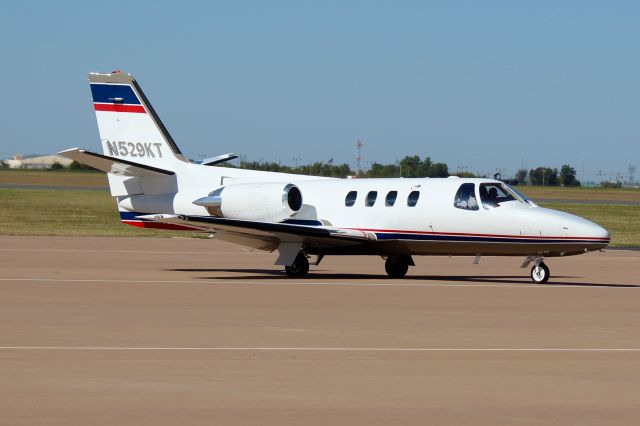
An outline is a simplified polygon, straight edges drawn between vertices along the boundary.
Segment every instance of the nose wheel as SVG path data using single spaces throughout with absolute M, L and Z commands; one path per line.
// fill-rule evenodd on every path
M 537 263 L 532 267 L 531 271 L 531 275 L 532 281 L 538 284 L 543 284 L 547 282 L 550 276 L 550 271 L 544 262 L 540 261 L 542 262 Z

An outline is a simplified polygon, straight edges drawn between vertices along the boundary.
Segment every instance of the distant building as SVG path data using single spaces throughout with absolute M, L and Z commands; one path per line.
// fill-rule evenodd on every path
M 24 157 L 18 154 L 11 159 L 8 159 L 3 161 L 9 168 L 16 169 L 49 169 L 56 163 L 66 167 L 74 161 L 65 157 L 58 155 L 32 156 Z

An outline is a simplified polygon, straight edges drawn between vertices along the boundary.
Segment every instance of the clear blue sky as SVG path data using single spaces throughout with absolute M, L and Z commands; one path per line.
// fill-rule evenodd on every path
M 243 154 L 249 159 L 289 162 L 300 156 L 302 162 L 329 161 L 354 163 L 356 138 L 364 140 L 363 163 L 392 162 L 408 154 L 430 155 L 433 160 L 488 173 L 500 167 L 512 172 L 521 167 L 574 165 L 580 175 L 583 158 L 585 173 L 626 172 L 629 164 L 640 165 L 640 2 L 636 1 L 364 1 L 93 2 L 3 1 L 0 25 L 2 91 L 0 155 L 47 153 L 75 146 L 97 149 L 99 140 L 86 75 L 90 71 L 107 72 L 117 68 L 134 74 L 184 153 L 194 158 L 232 152 Z

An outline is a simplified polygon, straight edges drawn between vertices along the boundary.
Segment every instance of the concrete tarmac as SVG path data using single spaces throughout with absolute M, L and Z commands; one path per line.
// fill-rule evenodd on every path
M 478 266 L 472 264 L 473 258 L 419 257 L 405 280 L 386 279 L 382 260 L 374 257 L 327 257 L 306 280 L 286 278 L 280 268 L 272 265 L 276 255 L 249 251 L 222 242 L 203 239 L 0 237 L 0 425 L 226 424 L 419 424 L 530 425 L 534 424 L 635 425 L 640 417 L 640 252 L 608 251 L 546 261 L 553 275 L 548 285 L 533 285 L 519 258 L 483 258 Z

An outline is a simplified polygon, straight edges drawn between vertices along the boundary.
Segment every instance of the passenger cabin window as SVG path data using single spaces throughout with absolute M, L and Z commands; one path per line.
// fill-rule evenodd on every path
M 389 207 L 394 205 L 396 201 L 398 192 L 396 191 L 389 191 L 385 198 L 385 206 Z
M 407 204 L 409 207 L 413 207 L 416 206 L 417 203 L 420 195 L 420 192 L 418 191 L 412 191 L 408 196 L 407 200 Z
M 351 191 L 346 195 L 345 202 L 345 206 L 350 207 L 354 205 L 356 201 L 357 197 L 357 191 Z
M 370 191 L 367 195 L 366 197 L 365 204 L 368 207 L 370 207 L 374 205 L 377 197 L 377 191 Z
M 460 186 L 455 196 L 454 203 L 454 207 L 466 210 L 479 210 L 477 200 L 475 194 L 475 184 L 471 183 L 465 183 Z

